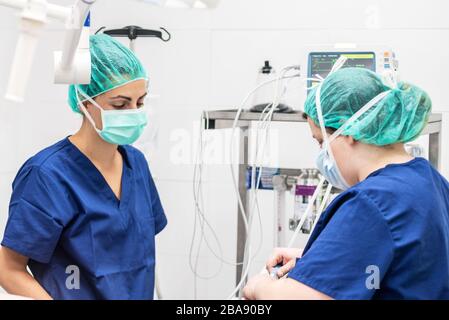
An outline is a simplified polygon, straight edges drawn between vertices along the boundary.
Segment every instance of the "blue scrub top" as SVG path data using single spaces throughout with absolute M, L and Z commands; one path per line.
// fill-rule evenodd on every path
M 167 221 L 158 194 L 144 155 L 132 146 L 120 146 L 118 150 L 123 158 L 123 167 L 121 201 L 117 198 L 102 175 L 89 159 L 66 138 L 40 152 L 28 160 L 19 171 L 13 183 L 13 191 L 9 209 L 9 216 L 2 245 L 30 258 L 29 266 L 35 278 L 54 299 L 152 299 L 154 290 L 155 244 L 155 235 L 165 228 Z M 79 290 L 75 280 L 79 273 Z
M 416 158 L 404 164 L 391 164 L 370 174 L 367 178 L 339 195 L 322 215 L 304 251 L 303 255 L 289 274 L 290 277 L 335 299 L 449 299 L 449 183 L 424 158 Z

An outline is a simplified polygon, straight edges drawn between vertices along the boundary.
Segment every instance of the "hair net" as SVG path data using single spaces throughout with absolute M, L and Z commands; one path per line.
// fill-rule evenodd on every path
M 337 129 L 341 126 L 356 112 L 377 95 L 387 90 L 391 90 L 386 97 L 372 107 L 344 129 L 342 135 L 351 136 L 356 140 L 368 144 L 379 145 L 379 146 L 402 142 L 403 143 L 414 140 L 421 132 L 426 125 L 431 108 L 431 101 L 427 93 L 415 86 L 401 82 L 395 87 L 388 86 L 378 75 L 371 71 L 363 68 L 345 68 L 332 73 L 323 81 L 320 96 L 325 127 Z M 312 119 L 316 125 L 319 125 L 315 101 L 316 87 L 310 91 L 306 100 L 304 110 L 308 117 Z
M 91 79 L 90 84 L 84 85 L 70 85 L 69 90 L 68 101 L 73 111 L 80 113 L 75 93 L 75 88 L 79 88 L 87 95 L 92 98 L 133 81 L 141 79 L 147 79 L 146 71 L 139 60 L 132 51 L 110 36 L 103 34 L 90 36 L 91 70 Z

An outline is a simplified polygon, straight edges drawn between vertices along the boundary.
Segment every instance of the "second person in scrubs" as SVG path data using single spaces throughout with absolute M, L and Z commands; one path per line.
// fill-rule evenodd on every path
M 380 300 L 405 299 L 449 299 L 449 182 L 424 158 L 414 158 L 405 151 L 404 144 L 418 138 L 426 124 L 431 110 L 431 99 L 422 89 L 404 82 L 392 82 L 366 69 L 358 68 L 345 68 L 332 73 L 322 82 L 310 91 L 305 103 L 305 114 L 313 137 L 322 146 L 317 161 L 317 167 L 330 184 L 342 190 L 321 216 L 303 252 L 297 249 L 279 248 L 266 264 L 270 272 L 279 264 L 283 266 L 276 272 L 279 277 L 289 274 L 287 278 L 275 280 L 263 273 L 250 279 L 244 290 L 246 299 L 372 299 Z

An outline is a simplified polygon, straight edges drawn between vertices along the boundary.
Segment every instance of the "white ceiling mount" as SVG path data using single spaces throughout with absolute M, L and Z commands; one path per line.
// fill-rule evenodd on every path
M 12 65 L 5 99 L 16 102 L 23 102 L 33 63 L 35 53 L 41 33 L 49 19 L 54 19 L 64 23 L 66 32 L 62 50 L 54 53 L 54 79 L 57 84 L 84 84 L 90 82 L 91 72 L 90 50 L 89 46 L 90 24 L 89 13 L 90 7 L 98 0 L 74 0 L 74 5 L 68 7 L 49 3 L 47 0 L 0 0 L 0 5 L 22 11 L 20 18 L 20 32 Z M 160 7 L 194 9 L 212 9 L 217 7 L 221 0 L 136 0 Z
M 90 6 L 97 0 L 76 0 L 72 7 L 67 7 L 49 3 L 45 0 L 0 0 L 0 5 L 16 9 L 21 10 L 19 27 L 20 31 L 11 68 L 10 75 L 5 96 L 6 99 L 15 102 L 23 102 L 34 59 L 37 46 L 42 32 L 49 19 L 59 20 L 65 24 L 66 34 L 63 50 L 55 55 L 55 83 L 89 83 L 90 79 L 90 60 L 88 32 L 86 37 L 82 37 L 82 31 L 86 29 L 84 23 L 89 12 Z

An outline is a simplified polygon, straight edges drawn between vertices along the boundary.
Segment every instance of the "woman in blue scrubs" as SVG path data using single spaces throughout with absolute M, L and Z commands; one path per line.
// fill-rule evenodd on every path
M 147 75 L 141 63 L 129 49 L 107 35 L 95 35 L 90 38 L 92 66 L 91 82 L 87 85 L 69 86 L 69 103 L 73 110 L 83 115 L 82 125 L 78 132 L 41 151 L 27 161 L 20 169 L 13 183 L 13 191 L 9 209 L 9 215 L 0 252 L 0 284 L 8 293 L 40 299 L 152 299 L 154 289 L 155 237 L 166 225 L 167 221 L 153 180 L 144 155 L 130 145 L 138 139 L 147 123 L 143 100 L 147 94 Z M 33 274 L 27 272 L 27 265 Z
M 313 136 L 322 147 L 316 164 L 326 180 L 343 191 L 331 203 L 322 215 L 304 250 L 277 248 L 267 263 L 267 269 L 271 272 L 274 266 L 283 265 L 276 273 L 281 279 L 275 280 L 265 273 L 252 277 L 244 289 L 246 299 L 449 299 L 449 184 L 425 158 L 412 158 L 404 149 L 404 144 L 417 138 L 426 124 L 431 108 L 431 102 L 427 94 L 417 87 L 404 83 L 396 83 L 393 78 L 381 78 L 367 69 L 346 68 L 332 73 L 318 86 L 309 93 L 305 103 L 305 114 Z

